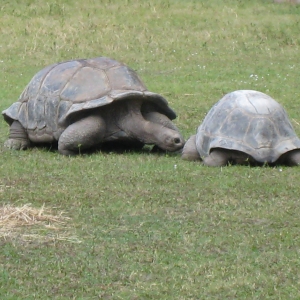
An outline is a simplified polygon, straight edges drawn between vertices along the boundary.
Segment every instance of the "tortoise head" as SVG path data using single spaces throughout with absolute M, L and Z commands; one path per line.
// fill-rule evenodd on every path
M 161 149 L 172 152 L 180 151 L 183 147 L 185 143 L 185 142 L 182 136 L 178 131 L 168 128 L 167 127 L 163 128 L 160 127 L 158 131 L 156 132 L 155 136 L 156 142 L 155 140 L 155 145 L 156 145 Z
M 178 151 L 182 149 L 184 145 L 185 141 L 177 127 L 173 123 L 167 116 L 159 112 L 154 110 L 149 110 L 151 111 L 143 112 L 141 116 L 143 117 L 142 121 L 139 127 L 140 131 L 139 135 L 142 139 L 145 144 L 154 144 L 161 149 L 172 152 Z

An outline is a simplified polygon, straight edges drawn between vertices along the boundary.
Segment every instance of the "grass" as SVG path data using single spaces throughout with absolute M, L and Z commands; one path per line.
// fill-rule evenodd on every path
M 220 168 L 208 168 L 196 163 L 182 161 L 179 156 L 147 153 L 97 153 L 68 158 L 46 148 L 34 148 L 27 151 L 6 151 L 2 146 L 8 134 L 8 126 L 0 120 L 0 204 L 21 208 L 27 205 L 39 211 L 41 207 L 51 208 L 50 216 L 59 217 L 62 210 L 67 221 L 54 231 L 43 223 L 23 226 L 0 238 L 0 299 L 299 299 L 299 247 L 299 169 L 284 167 L 255 167 L 235 166 Z M 269 94 L 285 107 L 298 134 L 300 121 L 298 100 L 300 96 L 299 86 L 300 6 L 263 0 L 243 1 L 236 0 L 186 1 L 167 0 L 135 1 L 108 0 L 104 1 L 66 1 L 9 0 L 0 3 L 0 110 L 4 109 L 17 100 L 25 86 L 37 71 L 54 62 L 77 58 L 108 56 L 124 62 L 136 70 L 150 90 L 164 95 L 178 114 L 176 122 L 186 139 L 193 134 L 210 107 L 226 93 L 239 89 L 255 89 Z

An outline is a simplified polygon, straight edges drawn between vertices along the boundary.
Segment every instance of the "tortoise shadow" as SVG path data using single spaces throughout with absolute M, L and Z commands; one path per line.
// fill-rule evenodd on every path
M 78 150 L 78 155 L 91 155 L 99 153 L 110 154 L 108 153 L 120 154 L 133 153 L 142 154 L 165 155 L 167 154 L 172 156 L 172 155 L 176 156 L 181 154 L 181 151 L 171 152 L 162 149 L 155 145 L 130 145 L 118 142 L 113 142 L 109 143 L 105 143 L 82 151 Z M 47 143 L 36 144 L 31 148 L 35 148 L 45 152 L 58 153 L 58 143 L 56 142 L 51 144 Z

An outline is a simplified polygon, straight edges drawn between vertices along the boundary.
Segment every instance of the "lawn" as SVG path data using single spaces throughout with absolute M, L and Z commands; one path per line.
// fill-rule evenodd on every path
M 300 299 L 299 180 L 299 167 L 267 167 L 230 166 L 219 168 L 208 168 L 196 162 L 183 161 L 177 154 L 151 153 L 147 147 L 141 152 L 98 152 L 72 157 L 65 157 L 46 147 L 30 149 L 26 151 L 9 151 L 2 146 L 8 135 L 8 125 L 0 118 L 0 204 L 4 207 L 15 207 L 21 218 L 6 222 L 5 210 L 0 210 L 0 299 L 233 299 Z M 0 111 L 15 102 L 33 75 L 44 67 L 53 63 L 71 59 L 107 56 L 126 63 L 137 72 L 150 91 L 162 94 L 177 113 L 176 124 L 186 139 L 194 133 L 210 107 L 225 94 L 238 89 L 251 89 L 266 93 L 282 104 L 287 111 L 296 132 L 300 135 L 299 53 L 300 49 L 300 5 L 261 0 L 244 1 L 238 0 L 164 0 L 134 1 L 128 0 L 78 1 L 1 0 L 0 8 Z M 26 207 L 35 211 L 32 217 Z

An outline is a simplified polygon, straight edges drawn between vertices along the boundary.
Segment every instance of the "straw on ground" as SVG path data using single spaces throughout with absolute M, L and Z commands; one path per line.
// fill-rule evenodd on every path
M 76 238 L 72 237 L 68 234 L 64 233 L 63 235 L 58 233 L 68 227 L 67 222 L 71 220 L 69 217 L 65 216 L 63 210 L 57 214 L 53 214 L 53 212 L 44 205 L 40 208 L 31 207 L 31 204 L 26 204 L 20 207 L 9 204 L 4 204 L 0 209 L 0 238 L 14 237 L 18 236 L 25 240 L 40 239 L 54 240 L 76 240 Z M 55 230 L 55 235 L 47 233 L 45 236 L 37 233 L 33 233 L 29 227 L 33 227 L 39 229 L 43 228 L 49 230 Z

